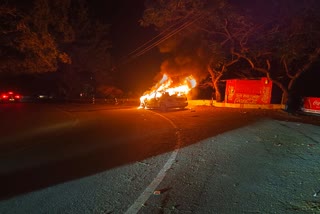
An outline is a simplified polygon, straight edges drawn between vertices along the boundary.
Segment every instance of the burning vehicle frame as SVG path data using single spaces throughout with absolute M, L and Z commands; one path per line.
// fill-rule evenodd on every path
M 187 94 L 190 90 L 196 86 L 196 81 L 191 75 L 185 78 L 183 82 L 178 85 L 172 87 L 173 83 L 172 79 L 167 76 L 169 75 L 164 74 L 160 82 L 155 85 L 151 91 L 145 92 L 143 96 L 140 97 L 140 108 L 153 109 L 159 109 L 163 111 L 173 108 L 183 109 L 188 106 Z
M 153 109 L 159 109 L 162 111 L 167 111 L 168 108 L 176 108 L 183 109 L 188 106 L 188 103 L 186 95 L 182 94 L 177 94 L 169 95 L 169 93 L 168 92 L 156 92 L 154 98 L 149 99 L 145 98 L 147 99 L 142 100 L 140 104 L 142 108 Z M 161 93 L 162 95 L 159 97 L 156 96 L 157 93 Z

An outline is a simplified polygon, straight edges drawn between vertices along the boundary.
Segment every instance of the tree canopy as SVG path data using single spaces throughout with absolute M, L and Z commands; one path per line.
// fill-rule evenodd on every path
M 88 0 L 59 0 L 55 1 L 47 0 L 33 0 L 28 2 L 14 1 L 0 3 L 0 20 L 2 24 L 0 27 L 0 73 L 11 74 L 43 74 L 53 72 L 57 72 L 58 89 L 68 94 L 78 94 L 84 91 L 89 91 L 94 92 L 95 88 L 110 84 L 112 63 L 110 51 L 111 47 L 110 32 L 110 26 L 101 20 L 95 13 Z
M 166 40 L 168 44 L 173 39 L 177 40 L 175 44 L 181 43 L 187 37 L 197 38 L 199 46 L 206 55 L 207 70 L 210 76 L 211 84 L 215 88 L 217 101 L 222 101 L 219 85 L 220 79 L 241 76 L 247 78 L 266 76 L 281 88 L 285 98 L 292 86 L 302 73 L 307 71 L 313 63 L 319 60 L 319 17 L 319 7 L 314 0 L 294 1 L 284 0 L 280 2 L 276 1 L 262 1 L 257 4 L 247 1 L 241 2 L 224 0 L 204 1 L 179 0 L 167 1 L 157 0 L 148 3 L 141 22 L 142 26 L 153 26 L 161 33 L 169 35 Z
M 73 41 L 73 32 L 71 27 L 67 20 L 68 9 L 70 5 L 70 1 L 58 1 L 34 0 L 31 4 L 31 8 L 25 8 L 25 6 L 13 5 L 8 4 L 0 6 L 0 19 L 3 24 L 0 30 L 0 38 L 1 42 L 0 51 L 1 56 L 0 67 L 0 72 L 21 73 L 37 73 L 55 71 L 57 70 L 59 62 L 66 63 L 70 63 L 71 61 L 68 55 L 59 46 L 64 43 Z
M 103 24 L 100 20 L 91 19 L 88 4 L 84 1 L 80 1 L 74 4 L 71 11 L 72 15 L 70 19 L 70 23 L 73 28 L 74 34 L 74 41 L 64 45 L 64 49 L 69 53 L 72 63 L 63 66 L 62 80 L 61 84 L 64 89 L 74 94 L 84 93 L 88 95 L 97 92 L 96 89 L 98 89 L 105 85 L 110 84 L 111 77 L 110 73 L 112 64 L 110 50 L 112 46 L 109 36 L 110 32 L 109 25 Z

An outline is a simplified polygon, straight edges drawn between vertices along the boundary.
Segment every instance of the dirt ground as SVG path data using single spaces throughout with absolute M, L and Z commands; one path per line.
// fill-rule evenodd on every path
M 237 211 L 261 213 L 320 213 L 320 126 L 320 116 L 301 114 L 303 113 L 289 114 L 281 110 L 270 110 L 239 110 L 244 114 L 248 114 L 249 118 L 256 116 L 265 119 L 266 121 L 255 123 L 253 128 L 241 129 L 237 137 L 237 132 L 232 132 L 233 136 L 221 138 L 219 135 L 216 140 L 228 143 L 227 148 L 216 146 L 216 150 L 229 151 L 224 153 L 233 154 L 239 151 L 239 157 L 231 158 L 230 162 L 237 166 L 229 169 L 221 168 L 221 174 L 224 179 L 230 179 L 229 185 L 235 188 L 225 188 L 230 190 L 229 195 L 234 205 L 228 208 L 220 207 L 220 210 L 233 212 Z M 239 139 L 245 139 L 246 144 L 239 145 Z M 215 188 L 211 188 L 210 192 L 215 191 Z M 210 199 L 210 193 L 206 196 Z M 309 124 L 316 125 L 311 127 Z
M 233 108 L 235 109 L 229 108 L 222 108 L 220 109 L 225 110 L 233 112 L 239 112 L 244 114 L 247 113 L 251 114 L 252 116 L 256 116 L 262 118 L 268 118 L 285 121 L 293 122 L 297 122 L 311 124 L 320 126 L 320 114 L 315 114 L 307 113 L 300 111 L 297 112 L 293 114 L 280 109 L 273 109 L 275 110 L 269 109 L 249 109 Z M 208 111 L 207 110 L 211 108 L 204 106 L 198 106 L 193 109 Z
M 244 109 L 216 108 L 198 106 L 187 111 L 163 113 L 181 128 L 184 144 L 178 154 L 176 162 L 159 188 L 160 189 L 171 189 L 162 196 L 149 201 L 148 213 L 263 213 L 320 213 L 320 116 L 297 113 L 293 115 L 281 110 Z M 153 210 L 151 204 L 155 205 Z

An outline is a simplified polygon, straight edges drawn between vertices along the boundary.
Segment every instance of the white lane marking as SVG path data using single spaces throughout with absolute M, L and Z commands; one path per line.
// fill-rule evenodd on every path
M 177 142 L 175 150 L 172 153 L 170 157 L 166 163 L 155 178 L 131 206 L 125 213 L 128 214 L 133 214 L 138 213 L 138 212 L 145 203 L 150 197 L 161 182 L 164 178 L 168 169 L 170 169 L 175 160 L 181 144 L 181 135 L 180 131 L 176 131 L 177 138 Z M 178 128 L 171 120 L 164 116 L 158 113 L 154 112 L 152 113 L 154 113 L 168 121 L 172 126 L 172 127 L 176 129 Z

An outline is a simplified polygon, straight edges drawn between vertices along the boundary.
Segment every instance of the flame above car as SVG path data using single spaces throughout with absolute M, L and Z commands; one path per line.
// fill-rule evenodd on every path
M 161 80 L 154 86 L 153 86 L 151 90 L 144 93 L 144 95 L 140 97 L 140 103 L 142 103 L 146 100 L 152 99 L 155 98 L 160 98 L 164 93 L 168 93 L 170 96 L 175 95 L 179 96 L 180 95 L 187 95 L 191 89 L 195 87 L 197 83 L 194 77 L 191 75 L 184 78 L 183 81 L 177 84 L 166 74 L 163 74 L 163 76 Z

